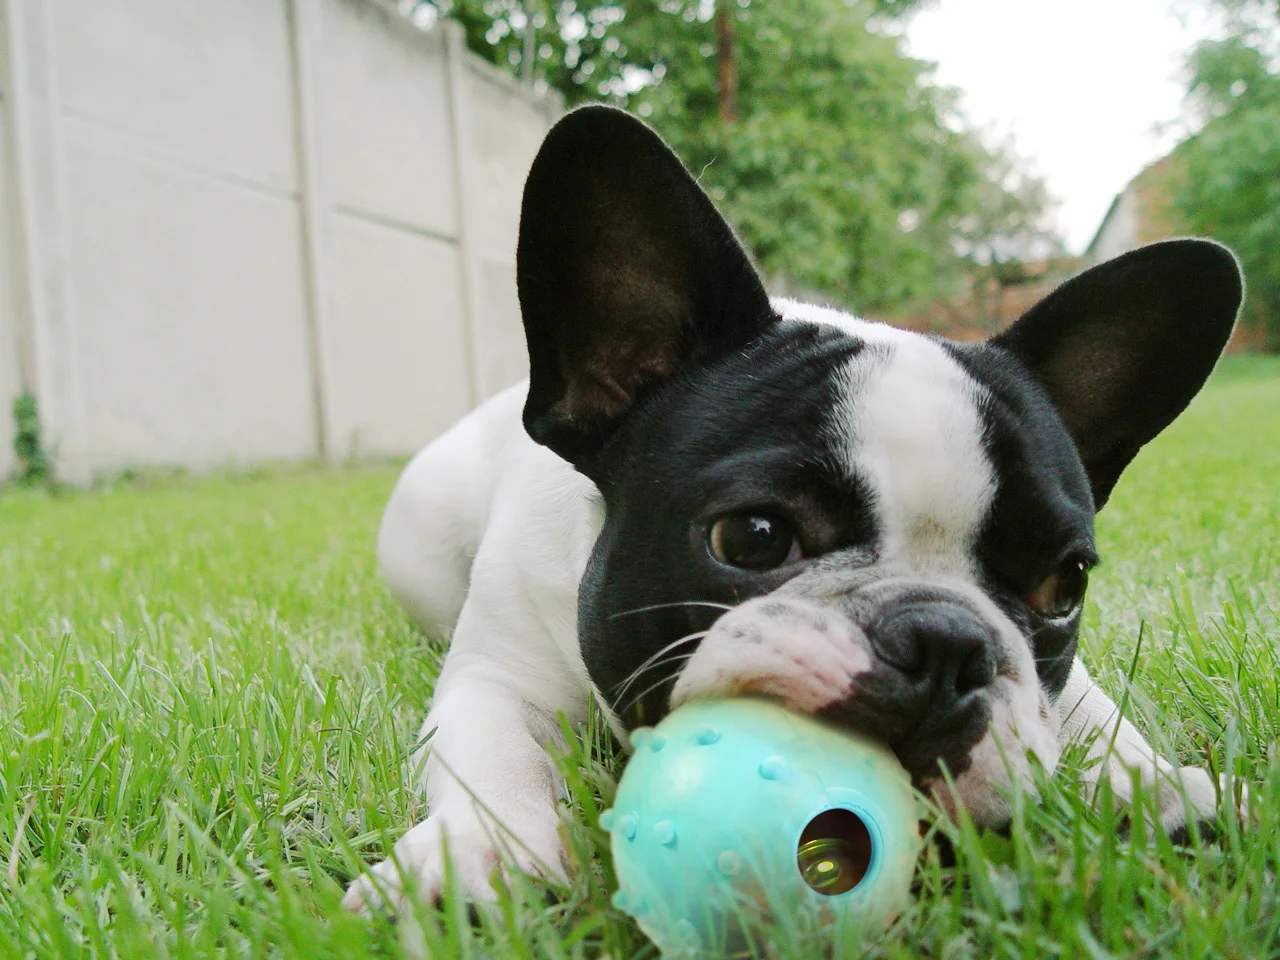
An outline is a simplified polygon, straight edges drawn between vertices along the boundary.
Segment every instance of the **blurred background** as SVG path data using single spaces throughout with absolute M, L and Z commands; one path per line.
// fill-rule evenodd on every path
M 1003 328 L 1065 277 L 1148 241 L 1190 233 L 1216 237 L 1236 249 L 1248 276 L 1248 300 L 1233 350 L 1280 351 L 1280 0 L 1083 0 L 1070 4 L 972 0 L 236 0 L 199 4 L 154 0 L 0 0 L 0 398 L 13 415 L 0 455 L 0 478 L 53 476 L 78 484 L 120 470 L 166 466 L 200 471 L 272 461 L 344 461 L 410 454 L 475 404 L 524 375 L 524 347 L 513 278 L 521 183 L 542 135 L 563 111 L 583 102 L 608 101 L 646 118 L 673 145 L 740 232 L 775 293 L 811 298 L 903 326 L 971 339 Z

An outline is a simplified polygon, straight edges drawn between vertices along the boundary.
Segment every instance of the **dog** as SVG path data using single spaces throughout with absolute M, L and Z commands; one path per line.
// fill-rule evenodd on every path
M 1029 789 L 1033 763 L 1052 772 L 1068 742 L 1089 742 L 1090 782 L 1109 777 L 1119 802 L 1131 799 L 1131 770 L 1157 792 L 1162 825 L 1174 835 L 1215 816 L 1218 788 L 1203 769 L 1174 766 L 1158 755 L 1090 677 L 1076 653 L 1082 601 L 1097 554 L 1093 521 L 1130 459 L 1185 408 L 1209 376 L 1231 333 L 1242 297 L 1242 277 L 1231 251 L 1213 242 L 1187 238 L 1148 245 L 1069 279 L 1005 331 L 982 343 L 956 343 L 769 295 L 734 233 L 674 153 L 643 122 L 612 108 L 591 105 L 565 115 L 546 136 L 525 183 L 517 255 L 517 284 L 529 355 L 529 379 L 483 404 L 409 462 L 391 495 L 378 536 L 377 558 L 391 592 L 431 637 L 452 636 L 423 731 L 420 769 L 429 815 L 400 838 L 391 857 L 351 884 L 343 904 L 354 910 L 403 904 L 405 875 L 428 897 L 443 889 L 446 842 L 456 881 L 472 899 L 493 899 L 495 878 L 512 869 L 564 878 L 554 751 L 564 747 L 558 715 L 582 725 L 595 702 L 618 738 L 697 698 L 758 695 L 883 740 L 920 788 L 953 816 L 962 805 L 979 827 L 1007 826 L 1013 789 Z

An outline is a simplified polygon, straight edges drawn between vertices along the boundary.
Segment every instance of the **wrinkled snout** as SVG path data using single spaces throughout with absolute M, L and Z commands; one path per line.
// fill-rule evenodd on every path
M 967 769 L 970 752 L 988 731 L 992 715 L 992 690 L 999 673 L 999 631 L 963 599 L 945 590 L 923 591 L 917 586 L 905 591 L 876 590 L 828 605 L 796 597 L 773 596 L 749 601 L 724 614 L 710 630 L 677 679 L 670 698 L 672 708 L 693 699 L 755 694 L 777 698 L 793 709 L 820 716 L 887 742 L 916 780 L 938 773 L 940 761 L 955 776 Z
M 874 733 L 868 726 L 874 723 L 895 748 L 905 766 L 917 777 L 936 772 L 939 759 L 956 775 L 966 766 L 969 749 L 984 735 L 990 719 L 988 690 L 998 676 L 994 631 L 974 612 L 954 599 L 934 598 L 889 605 L 863 631 L 873 653 L 874 669 L 858 677 L 849 697 L 825 712 Z

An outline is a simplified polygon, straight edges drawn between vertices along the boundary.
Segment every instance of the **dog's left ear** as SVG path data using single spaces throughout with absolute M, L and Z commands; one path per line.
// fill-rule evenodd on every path
M 530 386 L 523 419 L 529 435 L 580 468 L 648 388 L 751 342 L 776 320 L 761 281 L 734 234 L 677 157 L 648 126 L 618 109 L 591 105 L 562 117 L 545 138 L 525 184 L 517 256 L 517 283 L 530 360 Z
M 1228 248 L 1207 240 L 1183 239 L 1150 244 L 1091 269 L 1066 282 L 991 342 L 1016 354 L 1046 388 L 1076 444 L 1089 477 L 1096 506 L 1103 506 L 1120 474 L 1141 447 L 1166 427 L 1190 402 L 1203 385 L 1230 338 L 1244 288 L 1238 263 Z

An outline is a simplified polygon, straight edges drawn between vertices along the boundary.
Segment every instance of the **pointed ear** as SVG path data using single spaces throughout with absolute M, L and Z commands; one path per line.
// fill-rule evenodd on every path
M 1091 482 L 1095 504 L 1102 507 L 1119 476 L 1137 452 L 1183 411 L 1205 382 L 1229 339 L 1242 298 L 1242 278 L 1235 256 L 1225 247 L 1207 240 L 1183 239 L 1148 245 L 1093 268 L 1064 283 L 992 342 L 1016 354 L 1047 390 L 1075 442 Z
M 760 279 L 730 228 L 675 155 L 650 128 L 621 110 L 592 105 L 567 114 L 546 136 L 525 185 L 517 257 L 517 283 L 530 360 L 530 386 L 523 419 L 530 435 L 576 465 L 599 445 L 648 388 L 747 344 L 776 320 Z

